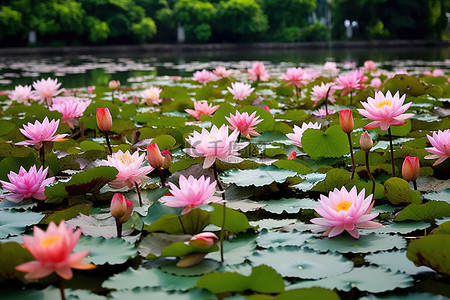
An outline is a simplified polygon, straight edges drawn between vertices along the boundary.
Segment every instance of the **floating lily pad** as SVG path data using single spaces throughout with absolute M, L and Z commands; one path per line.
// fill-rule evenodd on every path
M 298 213 L 302 209 L 312 209 L 313 207 L 319 205 L 317 201 L 307 198 L 302 199 L 290 198 L 282 198 L 277 200 L 262 201 L 258 202 L 266 205 L 263 209 L 272 213 L 281 214 L 284 212 L 289 213 Z
M 415 266 L 412 262 L 407 259 L 405 250 L 396 250 L 396 251 L 373 253 L 366 256 L 364 259 L 368 262 L 390 270 L 394 272 L 399 271 L 411 275 L 415 275 L 424 272 L 435 272 L 429 268 L 424 266 L 420 267 Z
M 135 288 L 131 290 L 120 290 L 112 292 L 111 295 L 112 299 L 117 299 L 121 300 L 125 299 L 142 300 L 149 300 L 149 296 L 152 299 L 177 300 L 187 300 L 210 299 L 217 299 L 212 293 L 206 290 L 202 289 L 192 289 L 188 291 L 184 292 L 178 291 L 165 291 L 160 288 L 156 287 L 147 287 L 143 288 Z
M 335 188 L 339 189 L 347 183 L 350 179 L 350 173 L 343 169 L 339 169 L 336 168 L 329 170 L 326 175 L 326 178 L 317 183 L 311 190 L 320 192 L 327 193 L 335 189 Z
M 20 212 L 14 209 L 7 210 L 0 210 L 0 239 L 5 238 L 9 236 L 19 235 L 26 230 L 27 226 L 35 225 L 39 223 L 43 219 L 44 215 L 40 213 L 37 213 L 28 211 Z
M 185 268 L 177 267 L 175 262 L 171 262 L 164 265 L 160 268 L 163 272 L 179 276 L 199 276 L 204 274 L 209 273 L 219 268 L 221 264 L 217 261 L 212 259 L 206 258 L 199 263 L 193 266 Z
M 384 183 L 385 190 L 385 194 L 388 199 L 392 204 L 397 205 L 406 205 L 412 203 L 420 203 L 421 199 L 419 191 L 411 190 L 408 182 L 403 179 L 397 177 L 393 177 L 389 179 Z
M 351 271 L 341 275 L 313 281 L 304 281 L 290 285 L 287 289 L 291 289 L 315 287 L 322 287 L 330 289 L 337 289 L 349 292 L 352 288 L 356 288 L 362 291 L 367 291 L 373 293 L 378 293 L 391 290 L 398 288 L 406 288 L 412 285 L 413 279 L 408 275 L 401 273 L 396 273 L 371 266 L 367 267 L 355 268 Z
M 340 157 L 348 153 L 349 153 L 349 148 L 347 135 L 343 132 L 340 126 L 335 125 L 330 127 L 324 132 L 318 129 L 307 129 L 303 134 L 301 139 L 302 143 L 302 147 L 305 152 L 311 157 L 324 157 L 329 158 Z
M 137 256 L 137 251 L 134 245 L 127 242 L 122 239 L 118 238 L 114 238 L 106 239 L 102 237 L 97 237 L 81 236 L 76 245 L 73 252 L 87 250 L 91 251 L 84 261 L 90 262 L 97 265 L 102 265 L 107 263 L 111 265 L 124 263 L 130 258 Z
M 284 219 L 280 220 L 270 219 L 261 219 L 257 221 L 252 221 L 248 223 L 253 226 L 259 226 L 260 229 L 269 229 L 277 228 L 289 225 L 290 224 L 295 223 L 298 221 L 295 219 Z
M 450 275 L 450 258 L 448 254 L 448 250 L 450 247 L 450 234 L 432 234 L 413 241 L 408 245 L 407 254 L 407 258 L 413 262 L 417 266 L 427 266 L 437 271 Z
M 421 300 L 425 299 L 430 300 L 440 300 L 449 299 L 446 297 L 441 295 L 437 295 L 429 293 L 408 293 L 404 295 L 397 295 L 399 294 L 391 295 L 385 295 L 387 296 L 382 295 L 378 296 L 379 295 L 373 295 L 373 294 L 360 298 L 360 300 Z
M 431 201 L 424 204 L 416 204 L 414 203 L 409 205 L 399 213 L 396 216 L 394 220 L 397 221 L 403 221 L 407 220 L 418 221 L 430 221 L 436 218 L 450 217 L 450 204 L 442 201 Z
M 333 291 L 326 289 L 314 287 L 312 288 L 299 289 L 289 290 L 281 293 L 274 297 L 267 295 L 252 295 L 244 299 L 246 300 L 279 300 L 302 299 L 315 299 L 338 300 L 340 299 L 337 293 Z M 225 298 L 228 300 L 229 298 Z
M 57 287 L 49 286 L 43 290 L 31 289 L 25 289 L 21 290 L 15 289 L 10 291 L 6 290 L 2 290 L 2 299 L 7 300 L 14 300 L 18 299 L 25 300 L 29 300 L 60 299 L 60 291 Z M 105 300 L 109 298 L 103 296 L 95 294 L 90 291 L 82 289 L 74 290 L 65 288 L 64 292 L 67 300 L 75 300 L 79 299 L 88 300 Z
M 385 224 L 384 223 L 382 227 L 376 229 L 376 233 L 378 234 L 387 233 L 394 233 L 405 234 L 418 230 L 423 230 L 431 226 L 431 224 L 426 222 L 421 221 L 423 222 L 418 221 L 420 222 L 390 222 L 389 224 Z M 359 230 L 361 234 L 369 234 L 373 232 L 373 230 L 369 229 L 363 229 Z M 370 212 L 373 213 L 373 211 Z
M 402 237 L 383 234 L 371 233 L 372 234 L 360 235 L 359 239 L 355 239 L 348 234 L 344 234 L 331 238 L 326 238 L 309 240 L 304 246 L 322 252 L 331 251 L 335 251 L 343 253 L 364 253 L 394 249 L 392 248 L 402 249 L 406 247 L 406 242 Z
M 266 264 L 272 267 L 283 276 L 294 277 L 306 279 L 318 279 L 342 274 L 350 271 L 353 267 L 353 263 L 344 258 L 343 256 L 337 253 L 329 253 L 325 254 L 316 252 L 308 249 L 304 249 L 297 247 L 287 246 L 289 247 L 282 247 L 272 248 L 255 252 L 249 258 L 252 263 L 256 265 L 261 264 Z
M 248 170 L 240 170 L 236 169 L 230 170 L 221 175 L 220 177 L 223 182 L 229 184 L 234 183 L 239 186 L 248 186 L 252 185 L 257 186 L 261 186 L 268 185 L 274 182 L 282 183 L 289 177 L 294 176 L 297 174 L 295 171 L 279 169 L 273 166 L 263 166 L 256 169 Z
M 224 263 L 227 265 L 234 265 L 243 263 L 251 254 L 255 250 L 256 246 L 256 241 L 257 236 L 254 234 L 250 234 L 246 233 L 234 238 L 229 241 L 224 241 Z M 220 261 L 220 256 L 219 252 L 215 252 L 208 255 L 208 257 L 217 261 Z
M 304 191 L 309 191 L 319 183 L 325 179 L 327 175 L 326 174 L 314 172 L 309 174 L 304 175 L 300 175 L 301 178 L 304 179 L 302 182 L 293 186 L 295 188 Z
M 21 244 L 14 242 L 9 242 L 5 243 L 0 243 L 0 266 L 1 264 L 0 273 L 0 281 L 15 279 L 23 280 L 25 273 L 17 271 L 15 267 L 19 265 L 33 260 L 33 257 L 29 251 L 24 248 Z M 5 296 L 3 294 L 4 290 L 2 293 L 2 300 Z
M 438 192 L 431 192 L 425 195 L 424 198 L 424 199 L 436 201 L 444 201 L 450 204 L 450 189 L 448 189 Z
M 286 246 L 301 246 L 309 239 L 315 235 L 312 234 L 305 234 L 295 231 L 288 233 L 279 231 L 275 232 L 271 232 L 264 229 L 260 234 L 256 241 L 258 246 L 264 248 L 270 248 Z

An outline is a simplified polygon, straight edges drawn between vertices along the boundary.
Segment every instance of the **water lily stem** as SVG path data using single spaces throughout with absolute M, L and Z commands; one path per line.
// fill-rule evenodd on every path
M 112 101 L 114 104 L 114 94 L 115 90 L 113 88 L 112 93 Z
M 220 234 L 220 252 L 221 262 L 224 262 L 223 243 L 224 239 L 225 231 L 226 211 L 226 206 L 224 190 L 218 176 L 218 174 L 216 166 L 216 162 L 214 162 L 212 166 L 213 166 L 214 176 L 220 191 L 222 192 L 222 199 L 224 200 L 223 205 L 223 213 L 222 224 Z
M 60 292 L 61 300 L 65 300 L 66 298 L 65 299 L 64 287 L 63 280 L 58 274 L 57 278 L 58 276 L 58 285 Z
M 391 129 L 389 126 L 388 128 L 389 141 L 390 147 L 391 164 L 392 166 L 392 176 L 395 177 L 395 168 L 394 153 L 392 140 Z
M 187 232 L 181 218 L 181 216 L 178 216 L 179 221 L 181 225 L 182 229 L 185 235 L 186 233 L 187 235 Z
M 372 192 L 371 192 L 374 196 L 375 186 L 375 180 L 372 174 L 371 173 L 369 165 L 369 150 L 365 150 L 365 159 L 366 169 L 369 176 L 372 181 Z
M 122 237 L 122 223 L 120 222 L 118 218 L 115 218 L 116 225 L 117 231 L 117 237 L 120 238 Z
M 331 86 L 330 86 L 327 91 L 325 99 L 325 115 L 328 115 L 328 101 L 329 93 L 331 89 Z
M 139 200 L 139 206 L 142 207 L 142 200 L 139 186 L 136 181 L 135 184 L 135 185 Z
M 417 185 L 416 180 L 412 180 L 413 184 L 414 190 L 417 190 Z
M 166 185 L 162 170 L 163 169 L 158 168 L 160 169 L 158 169 L 161 182 L 162 187 L 164 187 Z
M 107 132 L 103 132 L 105 133 L 105 137 L 107 144 L 107 146 L 111 155 L 112 155 L 112 149 L 110 143 L 109 137 Z
M 352 166 L 351 179 L 355 178 L 354 177 L 355 171 L 356 168 L 354 159 L 353 150 L 352 142 L 350 133 L 347 133 L 349 143 L 351 159 L 352 161 Z
M 350 93 L 350 106 L 352 106 L 352 90 Z
M 241 132 L 239 132 L 237 140 L 239 144 L 240 142 L 241 136 Z
M 42 165 L 43 168 L 45 168 L 45 140 L 44 142 L 43 140 L 42 145 L 40 149 L 40 158 Z

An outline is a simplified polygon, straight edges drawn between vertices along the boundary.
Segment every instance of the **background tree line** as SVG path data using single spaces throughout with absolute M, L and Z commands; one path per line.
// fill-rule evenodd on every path
M 358 26 L 353 27 L 353 39 L 367 40 L 374 39 L 437 39 L 446 38 L 447 19 L 446 13 L 450 8 L 450 0 L 255 0 L 66 0 L 2 0 L 0 4 L 0 45 L 5 46 L 27 46 L 29 31 L 35 31 L 37 38 L 37 45 L 51 45 L 56 46 L 94 44 L 129 44 L 155 42 L 177 42 L 177 26 L 184 28 L 186 42 L 242 42 L 271 41 L 280 42 L 339 40 L 346 39 L 344 20 L 357 21 Z

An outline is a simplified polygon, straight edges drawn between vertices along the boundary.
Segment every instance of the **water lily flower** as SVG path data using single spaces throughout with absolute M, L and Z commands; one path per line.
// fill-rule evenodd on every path
M 217 235 L 211 232 L 203 232 L 193 236 L 189 241 L 185 242 L 185 244 L 193 246 L 204 249 L 207 249 L 215 245 L 218 239 Z
M 323 66 L 323 70 L 327 73 L 333 76 L 334 75 L 338 73 L 338 70 L 335 62 L 333 62 L 327 61 Z
M 230 117 L 225 117 L 226 120 L 231 124 L 230 129 L 239 131 L 242 135 L 249 139 L 251 135 L 260 136 L 260 134 L 255 131 L 255 126 L 259 123 L 263 121 L 263 119 L 259 119 L 259 115 L 255 117 L 256 111 L 250 115 L 246 112 L 242 113 L 242 114 L 238 111 L 236 111 L 235 115 L 230 114 Z
M 286 81 L 288 82 L 285 86 L 294 85 L 298 88 L 300 88 L 308 82 L 304 77 L 304 71 L 302 68 L 298 67 L 298 68 L 293 67 L 287 69 L 286 73 L 282 74 L 281 79 L 282 81 Z
M 445 131 L 438 130 L 436 134 L 434 131 L 432 136 L 426 135 L 429 141 L 433 147 L 428 147 L 424 149 L 432 154 L 425 156 L 425 159 L 438 159 L 434 162 L 433 167 L 441 163 L 447 159 L 450 155 L 450 129 L 443 130 Z
M 74 232 L 72 228 L 67 228 L 64 219 L 57 226 L 54 222 L 50 222 L 46 232 L 34 225 L 33 236 L 22 236 L 24 247 L 33 255 L 36 260 L 22 264 L 16 267 L 16 270 L 29 273 L 24 276 L 29 279 L 36 279 L 45 277 L 55 272 L 61 277 L 67 280 L 72 278 L 73 274 L 72 269 L 80 269 L 85 270 L 95 268 L 95 265 L 82 261 L 91 251 L 86 250 L 70 254 L 77 243 L 82 231 L 79 229 Z
M 405 111 L 411 106 L 412 102 L 403 105 L 406 94 L 399 98 L 399 91 L 393 97 L 389 90 L 386 94 L 386 96 L 380 91 L 375 93 L 375 98 L 368 97 L 367 102 L 360 102 L 364 109 L 358 109 L 358 113 L 374 121 L 364 126 L 364 129 L 372 129 L 378 127 L 382 130 L 387 130 L 390 125 L 397 126 L 406 124 L 406 120 L 414 115 L 410 113 L 404 114 Z
M 293 129 L 294 133 L 286 134 L 286 135 L 293 143 L 295 145 L 299 147 L 302 147 L 301 139 L 304 132 L 305 131 L 310 128 L 316 129 L 320 129 L 322 124 L 309 122 L 310 123 L 303 123 L 301 127 L 300 127 L 296 125 L 295 124 Z
M 318 111 L 319 112 L 314 112 L 312 113 L 313 115 L 321 117 L 333 114 L 337 111 L 331 109 L 327 109 L 327 110 L 323 108 L 319 108 Z
M 402 166 L 402 174 L 403 178 L 407 181 L 414 181 L 419 177 L 420 169 L 420 164 L 419 159 L 418 157 L 414 157 L 406 156 Z
M 120 150 L 107 157 L 107 161 L 101 160 L 103 165 L 115 167 L 119 172 L 116 177 L 116 179 L 108 183 L 109 186 L 116 189 L 121 188 L 126 186 L 130 188 L 135 185 L 140 185 L 143 180 L 148 180 L 149 178 L 145 175 L 151 172 L 154 169 L 150 166 L 140 167 L 143 163 L 145 158 L 145 154 L 139 155 L 139 153 L 135 152 L 131 155 L 128 149 L 125 153 Z
M 250 96 L 251 94 L 254 90 L 254 88 L 252 88 L 250 84 L 248 84 L 240 82 L 235 82 L 231 83 L 232 87 L 231 88 L 229 87 L 227 88 L 232 95 L 233 93 L 233 99 L 238 100 L 243 100 Z
M 59 84 L 57 79 L 51 79 L 50 77 L 47 79 L 42 79 L 38 81 L 33 82 L 33 88 L 35 89 L 34 93 L 34 97 L 35 99 L 40 101 L 40 104 L 44 102 L 44 100 L 46 100 L 49 107 L 52 103 L 52 99 L 56 96 L 63 91 L 63 89 L 57 90 L 61 86 L 61 82 Z
M 160 99 L 160 93 L 163 91 L 159 88 L 155 87 L 150 87 L 152 88 L 148 88 L 141 92 L 141 96 L 146 102 L 148 106 L 160 104 L 162 101 L 162 99 Z
M 115 90 L 119 89 L 121 85 L 119 80 L 111 80 L 110 82 L 109 80 L 108 87 L 111 89 Z
M 116 193 L 113 197 L 110 206 L 110 210 L 111 214 L 116 220 L 118 223 L 122 224 L 128 221 L 128 220 L 131 216 L 133 212 L 134 207 L 134 203 L 132 201 L 126 200 L 124 196 L 120 193 Z
M 345 230 L 353 237 L 357 239 L 359 238 L 358 228 L 369 229 L 374 229 L 382 226 L 379 222 L 370 221 L 379 215 L 376 213 L 370 213 L 374 203 L 372 200 L 373 195 L 371 193 L 366 199 L 364 188 L 358 195 L 356 187 L 354 187 L 348 192 L 344 186 L 340 189 L 342 190 L 334 189 L 334 191 L 330 191 L 328 197 L 320 195 L 319 206 L 313 208 L 323 218 L 314 218 L 309 221 L 317 225 L 328 227 L 328 228 L 323 235 L 331 238 L 340 234 Z
M 97 124 L 101 132 L 107 132 L 111 130 L 112 124 L 112 117 L 110 112 L 108 108 L 97 108 L 96 115 Z
M 382 83 L 381 79 L 377 77 L 376 77 L 371 80 L 370 85 L 371 86 L 376 90 L 374 91 L 379 91 L 380 87 L 381 87 Z
M 341 96 L 344 96 L 350 93 L 355 89 L 360 89 L 362 83 L 361 81 L 361 77 L 359 73 L 359 71 L 355 70 L 346 74 L 340 75 L 336 80 L 336 90 L 342 90 L 341 92 Z
M 190 109 L 185 109 L 186 112 L 194 117 L 198 120 L 200 120 L 201 116 L 204 115 L 210 115 L 210 116 L 218 109 L 220 105 L 212 106 L 212 104 L 208 104 L 206 100 L 201 100 L 203 101 L 195 101 L 194 104 L 194 110 Z
M 375 62 L 372 60 L 368 60 L 364 62 L 364 68 L 368 71 L 372 71 L 376 69 Z
M 213 80 L 213 74 L 209 71 L 204 69 L 200 71 L 196 71 L 193 75 L 193 79 L 198 82 L 204 84 L 205 84 L 208 82 Z
M 248 145 L 248 142 L 242 143 L 235 143 L 238 136 L 238 131 L 234 130 L 229 136 L 228 131 L 228 127 L 224 124 L 218 129 L 214 124 L 209 132 L 203 128 L 201 133 L 196 131 L 195 131 L 185 140 L 194 148 L 187 148 L 183 149 L 184 152 L 193 157 L 205 157 L 203 168 L 206 169 L 213 165 L 216 159 L 217 158 L 224 162 L 233 163 L 238 163 L 244 160 L 236 155 L 239 155 L 238 151 L 242 149 Z
M 21 202 L 24 199 L 32 198 L 43 201 L 47 200 L 47 196 L 45 194 L 45 187 L 54 182 L 55 177 L 51 177 L 46 179 L 48 173 L 49 167 L 43 169 L 42 165 L 37 171 L 35 165 L 34 165 L 27 171 L 21 166 L 17 174 L 12 171 L 7 175 L 10 182 L 2 181 L 0 180 L 3 189 L 8 190 L 13 193 L 5 195 L 5 199 L 12 202 L 17 203 Z
M 59 120 L 53 120 L 49 122 L 48 118 L 46 116 L 41 124 L 38 120 L 34 124 L 30 123 L 23 125 L 23 129 L 19 129 L 23 135 L 29 139 L 22 142 L 16 143 L 16 145 L 34 145 L 34 147 L 38 149 L 42 147 L 42 142 L 59 142 L 67 140 L 63 138 L 68 134 L 59 134 L 55 135 L 59 125 Z
M 249 80 L 256 81 L 258 80 L 263 81 L 268 81 L 270 77 L 270 76 L 266 70 L 265 65 L 261 62 L 253 62 L 252 66 L 251 68 L 247 70 L 250 76 L 249 75 Z
M 331 82 L 325 84 L 323 83 L 319 86 L 320 85 L 315 85 L 312 89 L 311 95 L 314 102 L 315 103 L 325 98 L 326 98 L 325 101 L 328 100 L 334 103 L 335 102 L 334 93 L 336 90 L 335 83 Z
M 214 75 L 220 78 L 224 78 L 228 77 L 232 75 L 233 71 L 229 70 L 225 70 L 227 69 L 224 67 L 218 66 L 220 67 L 216 67 L 216 69 L 212 71 Z
M 91 102 L 91 100 L 86 100 L 86 101 L 73 97 L 57 97 L 53 99 L 53 105 L 48 109 L 51 111 L 57 111 L 63 114 L 61 121 L 68 124 L 71 129 L 74 129 L 74 126 L 78 124 L 78 120 L 76 118 L 83 116 L 84 112 Z
M 217 196 L 213 196 L 216 191 L 216 182 L 214 181 L 210 184 L 210 178 L 202 176 L 198 179 L 195 179 L 192 175 L 187 178 L 180 174 L 179 181 L 179 188 L 170 182 L 168 183 L 170 188 L 170 195 L 163 196 L 159 201 L 170 207 L 185 207 L 181 213 L 182 215 L 187 213 L 193 208 L 213 202 L 219 203 L 222 202 L 222 198 Z
M 432 71 L 426 71 L 425 70 L 424 75 L 437 77 L 444 76 L 444 77 L 446 76 L 444 71 L 441 69 L 435 69 L 431 72 Z
M 24 105 L 29 106 L 30 105 L 29 100 L 33 100 L 33 94 L 31 91 L 31 86 L 27 85 L 23 86 L 21 85 L 17 85 L 14 90 L 8 96 L 11 100 L 15 100 L 19 103 L 23 103 Z
M 87 88 L 88 92 L 92 94 L 94 91 L 96 87 L 97 86 L 88 86 Z

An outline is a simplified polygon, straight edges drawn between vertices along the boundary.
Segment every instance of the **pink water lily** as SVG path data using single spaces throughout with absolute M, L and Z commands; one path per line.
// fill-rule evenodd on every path
M 323 66 L 323 70 L 327 73 L 333 76 L 334 75 L 338 73 L 338 71 L 336 63 L 334 62 L 326 61 Z
M 315 104 L 316 103 L 325 98 L 334 103 L 335 102 L 334 93 L 336 90 L 335 83 L 331 82 L 327 83 L 322 83 L 320 86 L 318 85 L 313 86 L 311 94 L 311 100 L 313 100 Z
M 30 105 L 29 100 L 34 100 L 32 91 L 31 90 L 31 86 L 27 85 L 23 86 L 21 85 L 17 85 L 14 90 L 7 96 L 12 100 L 19 102 L 17 103 L 22 103 L 27 106 L 29 106 Z
M 265 65 L 261 62 L 253 62 L 252 66 L 251 68 L 247 70 L 249 74 L 249 80 L 256 81 L 258 80 L 263 81 L 268 81 L 270 77 L 270 76 L 266 70 Z
M 205 84 L 208 82 L 213 80 L 214 78 L 213 74 L 209 71 L 204 69 L 200 71 L 196 71 L 193 75 L 193 79 L 198 82 L 204 84 Z
M 259 123 L 263 121 L 263 119 L 259 119 L 259 115 L 255 117 L 256 111 L 250 115 L 246 112 L 242 113 L 242 114 L 238 111 L 236 111 L 235 115 L 230 114 L 230 117 L 225 117 L 225 119 L 232 125 L 228 127 L 232 130 L 238 130 L 241 134 L 249 139 L 251 135 L 260 136 L 260 134 L 255 131 L 255 126 Z
M 200 120 L 201 116 L 205 115 L 209 115 L 211 116 L 219 107 L 219 105 L 213 106 L 206 101 L 207 100 L 203 100 L 201 101 L 195 101 L 194 104 L 194 110 L 190 109 L 185 109 L 186 112 L 194 117 L 198 120 Z
M 287 81 L 287 82 L 286 86 L 293 85 L 294 85 L 298 88 L 300 88 L 308 82 L 308 81 L 304 76 L 304 70 L 301 68 L 296 68 L 292 67 L 294 68 L 288 68 L 286 72 L 287 73 L 282 74 L 281 79 L 283 81 Z
M 0 180 L 3 189 L 8 190 L 13 193 L 5 195 L 5 199 L 12 202 L 17 203 L 21 202 L 24 199 L 33 198 L 37 200 L 47 200 L 47 196 L 45 194 L 45 187 L 54 182 L 55 177 L 51 177 L 46 179 L 48 172 L 49 168 L 47 166 L 44 170 L 42 166 L 37 170 L 35 164 L 27 171 L 21 166 L 17 174 L 12 171 L 7 175 L 10 182 L 2 181 Z
M 59 120 L 55 120 L 49 121 L 46 116 L 41 124 L 38 120 L 34 124 L 30 123 L 23 125 L 23 129 L 19 129 L 23 135 L 29 139 L 22 142 L 16 143 L 16 145 L 34 145 L 38 149 L 42 147 L 42 142 L 58 142 L 67 140 L 63 138 L 68 134 L 59 134 L 55 135 L 59 125 Z
M 187 178 L 180 174 L 179 181 L 179 188 L 169 181 L 170 195 L 163 196 L 159 201 L 170 207 L 185 207 L 181 213 L 182 214 L 186 214 L 193 208 L 213 202 L 219 203 L 222 202 L 222 198 L 217 196 L 213 196 L 216 191 L 216 182 L 214 181 L 210 184 L 210 178 L 202 176 L 198 179 L 195 179 L 192 175 Z
M 146 89 L 141 92 L 141 97 L 146 101 L 147 105 L 156 105 L 161 103 L 162 101 L 162 99 L 160 99 L 160 93 L 163 91 L 159 88 L 155 87 L 151 87 Z
M 364 129 L 372 129 L 378 127 L 382 130 L 387 130 L 390 125 L 397 126 L 406 124 L 406 119 L 407 119 L 415 115 L 411 113 L 404 114 L 405 111 L 411 106 L 412 102 L 403 105 L 406 94 L 399 98 L 399 91 L 393 97 L 389 90 L 385 95 L 380 91 L 375 93 L 375 98 L 368 97 L 367 102 L 360 102 L 364 109 L 358 109 L 358 113 L 374 121 L 364 126 Z
M 330 109 L 327 110 L 323 108 L 319 108 L 318 111 L 319 112 L 314 112 L 312 113 L 313 115 L 321 117 L 324 116 L 330 115 L 335 113 L 337 111 Z
M 193 157 L 203 157 L 205 158 L 203 166 L 204 169 L 211 167 L 217 158 L 222 161 L 230 163 L 238 163 L 243 161 L 243 159 L 237 156 L 239 155 L 238 151 L 242 149 L 248 145 L 248 142 L 242 143 L 235 143 L 239 133 L 236 129 L 230 134 L 228 134 L 228 127 L 224 124 L 218 129 L 214 124 L 209 132 L 205 128 L 200 132 L 195 131 L 185 140 L 194 148 L 187 148 L 183 149 L 184 152 Z
M 336 80 L 336 90 L 342 90 L 341 92 L 341 96 L 344 96 L 350 93 L 355 89 L 360 89 L 362 84 L 362 80 L 361 75 L 357 69 L 346 74 L 340 75 Z
M 35 89 L 34 94 L 36 100 L 40 100 L 39 104 L 40 103 L 43 103 L 45 99 L 46 100 L 49 107 L 52 103 L 52 99 L 56 96 L 63 91 L 63 89 L 57 90 L 61 86 L 61 82 L 59 84 L 57 79 L 51 79 L 50 77 L 47 79 L 42 79 L 38 81 L 33 82 L 33 88 Z
M 220 78 L 224 78 L 228 77 L 232 75 L 233 71 L 229 70 L 228 70 L 224 67 L 218 66 L 220 67 L 216 67 L 216 69 L 212 71 L 214 75 Z
M 34 225 L 34 236 L 22 236 L 25 248 L 33 255 L 36 260 L 19 265 L 15 268 L 22 272 L 29 272 L 24 276 L 29 279 L 36 279 L 45 277 L 55 272 L 61 277 L 65 279 L 71 279 L 73 275 L 72 268 L 85 270 L 95 268 L 95 265 L 82 261 L 91 252 L 87 250 L 71 253 L 77 242 L 81 234 L 81 228 L 75 231 L 71 228 L 66 227 L 65 221 L 63 219 L 58 226 L 53 222 L 50 222 L 46 232 Z
M 305 131 L 310 128 L 316 129 L 320 129 L 322 124 L 309 122 L 310 123 L 303 123 L 301 127 L 294 125 L 294 133 L 286 134 L 286 135 L 293 143 L 295 145 L 302 148 L 302 144 L 301 139 L 304 132 Z
M 438 159 L 434 162 L 433 167 L 441 163 L 450 157 L 450 128 L 443 131 L 439 130 L 437 132 L 433 132 L 432 136 L 426 135 L 429 141 L 433 147 L 428 147 L 424 149 L 432 154 L 425 156 L 425 159 Z
M 340 234 L 345 230 L 353 237 L 357 239 L 359 238 L 358 228 L 369 229 L 373 229 L 381 227 L 381 224 L 370 220 L 378 216 L 378 213 L 370 213 L 374 203 L 372 200 L 373 195 L 371 193 L 366 199 L 364 188 L 358 195 L 356 187 L 354 187 L 348 192 L 344 186 L 340 189 L 342 190 L 334 189 L 334 191 L 330 191 L 328 197 L 320 195 L 319 206 L 313 208 L 323 218 L 314 218 L 310 220 L 313 223 L 327 228 L 323 235 L 331 238 Z
M 250 84 L 248 84 L 240 82 L 235 82 L 231 83 L 232 87 L 231 88 L 229 87 L 227 88 L 232 95 L 233 93 L 233 99 L 238 100 L 243 100 L 250 96 L 251 94 L 254 90 L 254 88 L 252 88 Z
M 48 109 L 51 111 L 57 111 L 63 114 L 61 121 L 68 124 L 71 129 L 74 129 L 74 126 L 78 125 L 78 121 L 76 118 L 83 116 L 84 112 L 91 102 L 91 100 L 82 100 L 78 98 L 72 97 L 57 97 L 53 99 L 53 105 Z
M 103 165 L 115 167 L 119 172 L 116 177 L 116 179 L 108 183 L 109 186 L 116 189 L 121 188 L 126 186 L 130 188 L 136 185 L 140 185 L 144 179 L 145 180 L 150 179 L 145 175 L 149 173 L 154 169 L 150 166 L 141 167 L 143 163 L 145 158 L 145 154 L 139 155 L 139 153 L 135 151 L 132 155 L 128 150 L 125 153 L 120 150 L 119 151 L 112 154 L 113 155 L 108 156 L 107 161 L 103 160 L 102 163 Z

